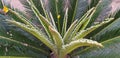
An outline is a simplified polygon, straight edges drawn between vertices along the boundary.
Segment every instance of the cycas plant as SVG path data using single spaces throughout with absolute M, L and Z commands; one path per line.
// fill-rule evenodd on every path
M 90 4 L 86 1 L 88 0 L 43 0 L 26 0 L 23 4 L 28 6 L 33 12 L 32 15 L 34 15 L 30 18 L 26 17 L 23 13 L 9 8 L 9 9 L 4 5 L 1 3 L 0 7 L 4 9 L 1 10 L 0 19 L 0 56 L 2 57 L 6 57 L 8 56 L 12 58 L 13 57 L 27 58 L 31 57 L 36 58 L 74 58 L 74 56 L 77 56 L 81 58 L 103 58 L 110 57 L 108 58 L 116 57 L 120 57 L 119 54 L 119 46 L 120 36 L 119 38 L 120 33 L 119 31 L 120 27 L 118 26 L 119 24 L 120 18 L 118 18 L 119 16 L 119 12 L 116 12 L 115 18 L 113 21 L 113 16 L 112 14 L 105 19 L 104 21 L 100 22 L 96 22 L 96 20 L 102 10 L 112 2 L 109 0 L 99 0 L 101 1 L 91 0 Z M 87 4 L 83 7 L 81 3 L 85 3 Z M 32 22 L 34 21 L 38 22 L 36 23 Z M 82 7 L 82 9 L 80 8 L 79 10 L 79 7 Z M 98 48 L 98 47 L 102 47 L 103 48 Z M 48 9 L 48 5 L 50 6 Z M 9 11 L 9 12 L 6 11 L 10 10 Z M 102 43 L 97 43 L 100 42 Z M 118 48 L 113 48 L 116 47 Z

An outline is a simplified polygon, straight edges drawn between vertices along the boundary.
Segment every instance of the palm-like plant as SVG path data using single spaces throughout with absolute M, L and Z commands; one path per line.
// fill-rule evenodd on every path
M 120 57 L 119 54 L 119 46 L 120 36 L 119 38 L 120 33 L 119 31 L 120 27 L 118 26 L 119 24 L 120 18 L 118 18 L 119 16 L 119 12 L 116 12 L 115 18 L 113 21 L 113 15 L 108 16 L 104 21 L 100 22 L 96 22 L 96 20 L 101 11 L 112 2 L 108 0 L 100 0 L 100 2 L 95 0 L 91 0 L 91 3 L 85 2 L 88 0 L 48 0 L 50 1 L 44 0 L 46 1 L 38 0 L 26 0 L 27 3 L 22 3 L 28 6 L 33 12 L 33 14 L 32 14 L 34 18 L 29 18 L 20 12 L 9 9 L 9 12 L 7 13 L 8 8 L 1 10 L 0 29 L 0 56 L 4 56 L 5 57 L 9 56 L 14 57 L 26 57 L 45 58 L 73 58 L 78 55 L 81 58 L 103 58 L 110 57 L 108 58 L 116 57 Z M 89 4 L 84 6 L 81 6 L 82 5 L 81 3 L 84 3 Z M 5 6 L 1 3 L 0 7 L 1 6 L 5 8 Z M 42 2 L 46 2 L 45 1 L 49 2 L 48 4 Z M 51 8 L 47 8 L 49 4 Z M 104 47 L 102 48 L 95 48 L 97 47 Z M 81 10 L 82 9 L 78 7 L 83 7 L 83 9 Z M 65 4 L 60 4 L 63 2 Z M 36 21 L 35 23 L 32 21 Z M 100 42 L 102 43 L 97 43 Z M 118 48 L 113 48 L 116 47 Z M 112 53 L 110 52 L 113 51 Z

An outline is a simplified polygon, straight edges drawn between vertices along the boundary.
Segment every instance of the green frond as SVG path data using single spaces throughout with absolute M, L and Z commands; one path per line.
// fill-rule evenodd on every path
M 120 35 L 119 29 L 120 31 L 120 26 L 118 25 L 120 25 L 119 21 L 120 23 L 120 18 L 117 19 L 114 20 L 116 21 L 114 21 L 110 24 L 102 29 L 101 31 L 97 33 L 93 36 L 92 35 L 93 39 L 93 40 L 97 40 L 97 41 L 101 42 L 105 40 L 107 40 L 111 38 L 113 38 Z
M 119 51 L 120 47 L 120 44 L 119 46 L 120 42 L 120 36 L 116 37 L 115 37 L 105 41 L 101 42 L 103 44 L 104 48 L 103 48 L 89 47 L 81 51 L 77 51 L 80 53 L 76 53 L 73 55 L 77 55 L 80 54 L 80 56 L 78 57 L 83 58 L 116 58 L 120 57 L 119 52 L 120 54 L 120 49 Z
M 96 10 L 91 19 L 90 22 L 87 27 L 88 27 L 92 26 L 95 20 L 97 20 L 98 17 L 103 10 L 109 6 L 112 2 L 112 0 L 99 0 L 99 2 L 92 1 L 95 2 L 96 7 L 95 5 L 96 8 L 95 10 Z M 105 19 L 100 19 L 103 20 Z M 97 6 L 96 4 L 97 2 Z M 109 15 L 108 14 L 108 16 L 109 16 Z
M 28 20 L 26 20 L 28 19 L 18 13 L 10 9 L 9 8 L 9 13 L 14 17 L 16 18 L 13 18 L 17 20 L 15 21 L 19 21 L 24 23 L 30 26 L 31 27 L 33 27 L 30 21 Z
M 98 24 L 94 26 L 90 26 L 92 27 L 85 29 L 87 30 L 82 30 L 71 40 L 76 40 L 82 38 L 83 38 L 90 33 L 99 27 L 113 20 L 113 18 L 108 18 L 107 21 L 104 21 L 99 24 Z
M 103 45 L 102 44 L 92 40 L 86 39 L 79 39 L 74 41 L 73 41 L 68 44 L 64 45 L 63 48 L 63 52 L 64 54 L 68 54 L 74 50 L 80 47 L 85 46 L 92 46 L 103 47 Z
M 32 10 L 35 14 L 44 28 L 49 37 L 51 38 L 51 36 L 50 32 L 48 28 L 49 25 L 52 26 L 50 22 L 47 20 L 49 19 L 47 19 L 43 16 L 41 15 L 39 11 L 31 0 L 27 0 L 27 1 L 29 4 L 30 6 L 31 4 L 31 8 Z
M 85 19 L 85 21 L 82 25 L 80 29 L 81 30 L 85 30 L 87 27 L 92 17 L 96 10 L 94 9 L 96 8 L 94 8 L 90 9 L 90 11 L 91 13 L 87 15 L 90 15 L 86 18 L 82 19 L 84 20 Z
M 75 3 L 74 10 L 72 18 L 72 23 L 75 19 L 76 13 L 79 0 L 76 0 Z
M 67 8 L 64 16 L 63 23 L 62 32 L 62 36 L 64 36 L 65 32 L 66 34 L 67 26 L 68 14 L 68 8 Z
M 52 13 L 50 11 L 50 15 L 49 13 L 51 19 L 50 19 L 53 26 L 57 31 L 56 23 L 55 25 L 55 19 L 53 17 Z
M 23 43 L 19 41 L 17 41 L 13 39 L 1 36 L 0 35 L 0 39 L 5 39 L 3 40 L 14 42 L 14 43 L 22 45 L 26 47 L 29 47 L 42 52 L 42 53 L 49 54 L 47 52 L 39 48 L 37 48 L 26 43 Z
M 64 44 L 63 41 L 62 37 L 59 32 L 54 29 L 53 27 L 49 26 L 49 29 L 53 37 L 54 42 L 56 46 L 58 49 L 59 51 L 61 49 L 63 44 Z
M 72 32 L 76 26 L 76 22 L 79 20 L 75 20 L 77 21 L 74 21 L 68 29 L 63 38 L 63 39 L 66 45 L 67 42 L 69 42 L 69 38 Z
M 87 13 L 82 16 L 82 19 L 81 17 L 77 23 L 77 25 L 72 33 L 73 34 L 69 37 L 72 39 L 76 34 L 82 26 L 82 24 L 84 24 L 87 20 L 87 18 L 91 13 L 94 9 L 94 7 L 92 8 L 88 11 L 87 12 Z
M 45 35 L 41 35 L 43 34 L 39 32 L 41 31 L 36 30 L 35 28 L 31 28 L 26 25 L 19 22 L 17 22 L 13 20 L 6 20 L 9 22 L 17 26 L 18 27 L 19 27 L 28 32 L 36 37 L 41 41 L 52 50 L 54 50 L 54 48 L 53 43 L 50 42 Z
M 46 18 L 49 19 L 48 14 L 46 10 L 42 0 L 40 0 L 41 5 L 44 12 Z

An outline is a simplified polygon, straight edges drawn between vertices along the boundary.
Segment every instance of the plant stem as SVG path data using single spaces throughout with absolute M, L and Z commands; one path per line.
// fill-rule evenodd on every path
M 60 19 L 58 19 L 58 30 L 60 33 Z
M 60 17 L 58 7 L 58 1 L 56 0 L 55 2 L 56 12 L 57 18 L 58 30 L 60 33 Z

